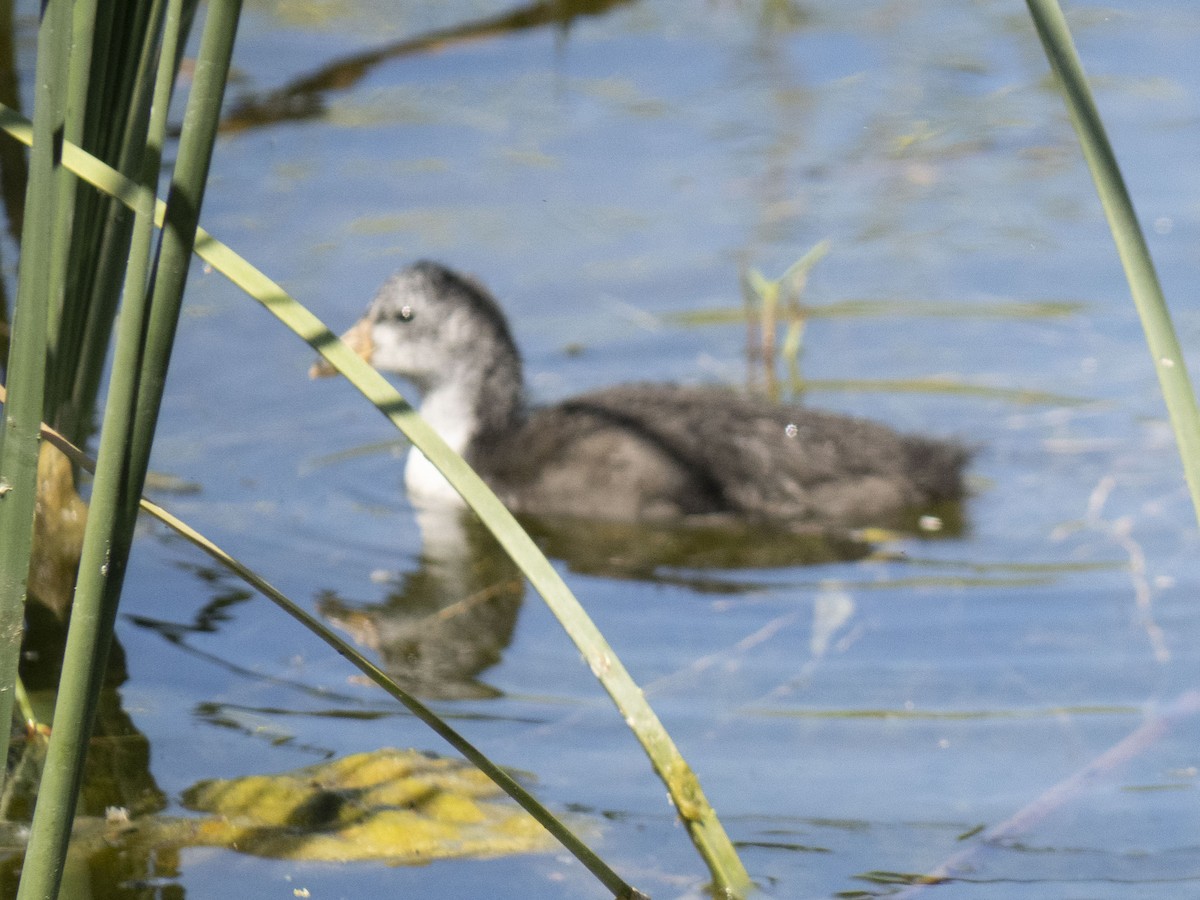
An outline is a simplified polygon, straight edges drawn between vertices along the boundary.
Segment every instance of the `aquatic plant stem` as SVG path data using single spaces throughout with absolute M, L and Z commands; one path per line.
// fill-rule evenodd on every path
M 1200 521 L 1200 411 L 1150 254 L 1112 148 L 1090 90 L 1063 12 L 1056 0 L 1026 0 L 1047 57 L 1057 79 L 1102 204 L 1137 308 L 1178 445 L 1195 513 Z
M 69 57 L 71 4 L 66 0 L 48 0 L 43 8 L 38 37 L 34 125 L 35 146 L 31 154 L 17 293 L 8 375 L 11 392 L 0 431 L 0 569 L 0 751 L 0 759 L 6 759 L 21 640 L 25 598 L 33 532 L 39 435 L 38 426 L 42 419 L 46 373 L 46 350 L 51 254 L 54 239 L 55 209 L 61 172 L 61 136 L 63 112 L 63 79 Z
M 58 365 L 52 367 L 47 396 L 47 417 L 80 443 L 92 434 L 96 403 L 106 366 L 127 263 L 132 217 L 125 206 L 98 192 L 85 189 L 78 191 L 66 289 L 68 295 L 63 314 L 64 333 L 58 337 Z M 68 143 L 87 147 L 97 156 L 108 159 L 132 178 L 139 178 L 141 156 L 144 149 L 166 0 L 128 0 L 120 4 L 106 3 L 95 6 L 94 41 L 89 76 L 84 133 L 79 141 L 68 136 Z
M 148 462 L 166 374 L 166 365 L 158 366 L 156 360 L 169 360 L 187 276 L 198 235 L 200 213 L 219 122 L 222 103 L 242 0 L 217 0 L 208 4 L 207 21 L 195 65 L 192 88 L 184 118 L 178 152 L 163 220 L 158 260 L 152 278 L 151 318 L 147 335 L 142 374 L 143 387 L 138 396 L 137 422 L 130 453 L 136 465 L 144 471 Z M 128 499 L 131 511 L 136 506 L 138 494 Z
M 239 0 L 211 0 L 168 201 L 157 267 L 147 292 L 144 272 L 132 272 L 125 291 L 93 490 L 52 733 L 17 900 L 56 897 L 82 774 L 82 765 L 109 647 L 173 342 L 188 264 L 192 251 L 241 4 Z M 144 201 L 138 204 L 144 214 L 152 205 Z
M 71 368 L 62 364 L 54 365 L 63 330 L 62 325 L 66 300 L 67 262 L 72 236 L 77 189 L 76 178 L 65 172 L 58 180 L 58 196 L 55 206 L 54 237 L 49 268 L 47 346 L 52 387 L 55 370 L 63 371 Z M 76 0 L 72 11 L 71 46 L 65 90 L 63 140 L 82 145 L 90 63 L 94 33 L 95 0 Z

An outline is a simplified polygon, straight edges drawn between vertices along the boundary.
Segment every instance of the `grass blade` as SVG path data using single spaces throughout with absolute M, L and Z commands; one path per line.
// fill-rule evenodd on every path
M 1064 16 L 1057 0 L 1026 0 L 1040 39 L 1057 79 L 1112 232 L 1150 350 L 1182 458 L 1184 470 L 1196 514 L 1200 520 L 1200 416 L 1182 352 L 1167 309 L 1162 290 L 1128 192 L 1096 106 Z

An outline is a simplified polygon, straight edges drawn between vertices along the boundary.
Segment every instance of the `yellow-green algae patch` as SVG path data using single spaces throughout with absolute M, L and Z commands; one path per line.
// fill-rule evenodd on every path
M 131 817 L 126 809 L 111 806 L 106 817 L 82 816 L 76 820 L 73 836 L 75 851 L 88 858 L 116 850 L 128 856 L 156 854 L 197 846 L 221 847 L 269 858 L 330 862 L 375 861 L 396 865 L 417 864 L 444 858 L 487 857 L 549 850 L 554 843 L 542 826 L 508 799 L 492 782 L 465 762 L 440 758 L 409 750 L 383 749 L 281 774 L 201 782 L 184 792 L 184 805 L 206 815 L 190 818 L 150 814 Z M 0 823 L 0 851 L 23 852 L 28 829 L 20 823 Z
M 355 755 L 283 774 L 201 782 L 185 792 L 183 799 L 188 808 L 213 815 L 195 823 L 187 843 L 222 846 L 269 858 L 321 861 L 377 860 L 395 864 L 413 864 L 439 858 L 500 855 L 545 850 L 552 844 L 548 835 L 530 816 L 506 800 L 491 781 L 467 764 L 407 750 L 386 749 Z

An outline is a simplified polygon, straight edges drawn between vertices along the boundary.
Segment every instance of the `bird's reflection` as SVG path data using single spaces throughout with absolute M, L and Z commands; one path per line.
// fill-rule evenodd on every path
M 388 584 L 383 601 L 362 604 L 328 592 L 318 600 L 318 609 L 329 621 L 352 635 L 356 642 L 377 652 L 387 673 L 411 694 L 430 699 L 473 699 L 495 696 L 498 692 L 478 678 L 482 672 L 498 662 L 513 633 L 525 586 L 519 571 L 483 526 L 462 510 L 450 509 L 417 513 L 425 543 L 418 568 Z
M 439 507 L 415 510 L 424 543 L 417 568 L 388 581 L 382 600 L 350 599 L 330 590 L 318 598 L 318 609 L 326 619 L 378 654 L 384 668 L 405 690 L 425 699 L 481 699 L 500 694 L 484 680 L 483 673 L 499 662 L 512 637 L 524 592 L 524 577 L 486 529 L 467 510 Z M 737 586 L 715 573 L 853 561 L 866 557 L 874 547 L 853 532 L 811 529 L 798 531 L 728 522 L 673 527 L 622 523 L 522 518 L 522 523 L 547 555 L 566 564 L 574 572 L 647 581 L 677 582 L 682 572 L 698 590 L 711 578 L 714 590 L 737 591 Z M 961 505 L 937 510 L 945 524 L 944 537 L 962 532 Z

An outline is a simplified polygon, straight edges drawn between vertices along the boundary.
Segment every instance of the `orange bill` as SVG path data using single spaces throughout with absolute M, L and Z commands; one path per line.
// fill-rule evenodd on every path
M 374 350 L 374 346 L 371 337 L 373 323 L 369 319 L 364 317 L 341 336 L 341 340 L 370 364 Z M 309 374 L 310 378 L 316 378 L 329 376 L 337 374 L 337 370 L 324 358 L 318 360 L 310 367 Z

